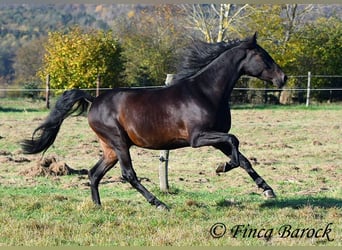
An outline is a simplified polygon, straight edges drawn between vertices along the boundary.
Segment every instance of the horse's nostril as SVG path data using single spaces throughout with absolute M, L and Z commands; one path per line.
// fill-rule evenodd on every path
M 286 83 L 288 78 L 287 75 L 284 74 L 283 81 L 285 83 Z

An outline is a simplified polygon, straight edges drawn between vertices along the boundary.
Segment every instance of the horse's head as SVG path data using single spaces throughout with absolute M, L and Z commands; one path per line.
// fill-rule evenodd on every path
M 254 36 L 246 40 L 241 43 L 240 48 L 246 49 L 247 53 L 246 57 L 243 61 L 242 68 L 243 74 L 259 78 L 259 79 L 271 82 L 276 86 L 280 88 L 286 83 L 287 77 L 281 69 L 274 61 L 270 55 L 261 47 L 257 44 L 256 37 L 256 32 Z

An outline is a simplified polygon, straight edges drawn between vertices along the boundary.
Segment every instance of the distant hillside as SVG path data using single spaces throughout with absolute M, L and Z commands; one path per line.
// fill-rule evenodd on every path
M 0 4 L 0 37 L 3 38 L 8 34 L 12 34 L 16 39 L 24 37 L 26 40 L 40 35 L 45 35 L 50 31 L 67 29 L 67 27 L 78 24 L 78 25 L 103 29 L 108 29 L 112 26 L 114 21 L 125 15 L 137 13 L 143 9 L 148 11 L 150 5 L 114 4 L 70 4 L 60 5 L 46 4 L 42 5 L 32 4 L 14 4 L 10 5 L 4 4 Z M 328 17 L 332 15 L 336 15 L 342 18 L 342 4 L 335 4 L 333 5 L 316 5 L 309 17 L 310 20 L 320 17 Z
M 151 5 L 133 4 L 59 4 L 55 5 L 51 4 L 6 4 L 0 3 L 0 83 L 5 81 L 2 79 L 10 79 L 13 72 L 12 66 L 15 53 L 17 49 L 29 42 L 42 36 L 46 36 L 50 31 L 63 30 L 67 30 L 69 26 L 79 25 L 85 27 L 97 28 L 106 30 L 115 27 L 115 23 L 123 17 L 138 15 L 140 11 L 149 11 Z M 306 19 L 306 21 L 314 20 L 320 17 L 328 17 L 332 15 L 336 15 L 342 19 L 342 4 L 336 4 L 334 5 L 317 5 Z
M 6 33 L 12 34 L 17 38 L 26 37 L 26 39 L 40 35 L 45 35 L 50 31 L 65 29 L 66 27 L 77 24 L 83 26 L 105 29 L 109 28 L 108 24 L 104 21 L 96 18 L 93 14 L 88 13 L 86 6 L 80 4 L 76 5 L 75 4 L 65 5 L 33 5 L 29 4 L 15 5 L 2 5 L 0 7 L 0 14 L 1 36 L 6 35 Z
M 87 11 L 88 8 L 93 9 L 82 4 L 54 5 L 44 5 L 22 4 L 10 5 L 0 4 L 0 78 L 6 78 L 10 80 L 13 70 L 12 68 L 13 58 L 17 49 L 25 44 L 42 36 L 46 36 L 50 31 L 61 30 L 66 30 L 69 26 L 77 25 L 102 29 L 109 29 L 109 25 L 100 18 L 96 18 L 93 14 Z
M 143 9 L 148 11 L 150 5 L 114 4 L 67 4 L 63 5 L 43 4 L 13 4 L 9 5 L 5 4 L 0 4 L 0 47 L 16 46 L 42 35 L 46 35 L 50 31 L 59 30 L 63 30 L 73 25 L 77 25 L 102 29 L 108 29 L 114 25 L 115 21 L 126 15 L 137 13 Z M 308 20 L 312 20 L 318 17 L 328 17 L 332 15 L 336 15 L 342 18 L 342 4 L 335 4 L 333 5 L 315 5 L 315 7 L 309 16 Z

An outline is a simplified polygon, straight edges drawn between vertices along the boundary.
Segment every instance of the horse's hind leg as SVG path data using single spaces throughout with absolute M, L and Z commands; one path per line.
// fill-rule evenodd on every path
M 99 183 L 105 174 L 117 163 L 118 159 L 114 151 L 107 145 L 102 141 L 100 141 L 102 146 L 103 151 L 103 155 L 93 168 L 89 171 L 89 175 L 91 190 L 92 199 L 95 204 L 100 205 L 101 205 L 99 191 L 98 189 Z
M 140 183 L 134 170 L 132 164 L 130 154 L 128 149 L 124 149 L 123 151 L 122 149 L 117 151 L 121 153 L 119 154 L 118 155 L 122 173 L 122 177 L 127 181 L 138 191 L 143 195 L 150 204 L 156 206 L 157 208 L 164 209 L 168 210 L 168 208 L 164 203 L 159 200 Z

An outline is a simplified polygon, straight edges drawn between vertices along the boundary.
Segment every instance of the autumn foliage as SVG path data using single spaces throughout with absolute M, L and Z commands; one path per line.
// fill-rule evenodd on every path
M 117 40 L 113 36 L 112 32 L 106 32 L 99 30 L 91 30 L 85 31 L 78 27 L 74 27 L 68 33 L 56 32 L 49 33 L 48 39 L 45 45 L 46 52 L 43 59 L 43 65 L 38 74 L 43 81 L 45 80 L 47 75 L 50 75 L 51 88 L 58 89 L 83 88 L 94 88 L 98 74 L 101 76 L 101 87 L 116 87 L 122 85 L 122 81 L 123 61 L 121 55 L 121 46 Z

